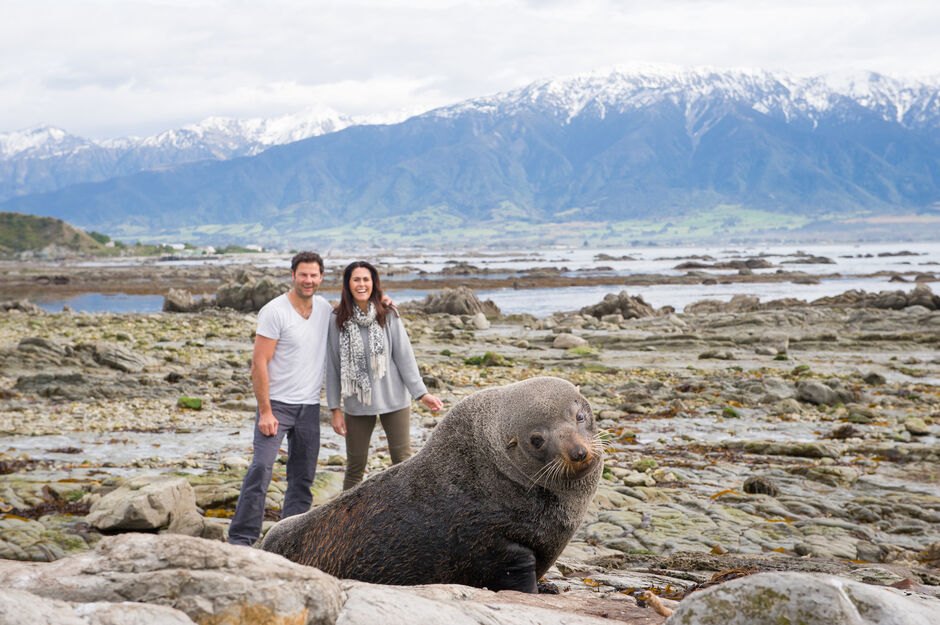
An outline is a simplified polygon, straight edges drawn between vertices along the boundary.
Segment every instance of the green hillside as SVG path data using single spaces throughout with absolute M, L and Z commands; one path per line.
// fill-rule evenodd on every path
M 8 212 L 0 212 L 0 255 L 9 255 L 27 251 L 39 251 L 51 245 L 86 254 L 98 254 L 104 251 L 104 246 L 86 233 L 59 219 Z

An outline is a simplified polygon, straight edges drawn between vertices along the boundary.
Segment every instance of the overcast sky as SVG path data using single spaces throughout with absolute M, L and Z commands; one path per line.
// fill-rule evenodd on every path
M 759 67 L 802 75 L 867 69 L 899 76 L 940 77 L 940 5 L 937 0 L 789 0 L 589 0 L 581 2 L 554 0 L 346 0 L 335 2 L 288 0 L 0 0 L 0 133 L 47 123 L 90 138 L 151 134 L 210 116 L 269 117 L 322 105 L 350 115 L 403 110 L 416 111 L 521 86 L 539 78 L 581 73 L 641 62 L 728 67 Z

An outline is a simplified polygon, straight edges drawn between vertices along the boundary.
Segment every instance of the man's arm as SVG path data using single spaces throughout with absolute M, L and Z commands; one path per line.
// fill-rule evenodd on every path
M 269 385 L 268 364 L 274 354 L 277 340 L 256 334 L 252 359 L 252 382 L 259 412 L 259 420 L 258 424 L 260 432 L 268 437 L 277 433 L 278 422 L 272 412 L 269 394 Z

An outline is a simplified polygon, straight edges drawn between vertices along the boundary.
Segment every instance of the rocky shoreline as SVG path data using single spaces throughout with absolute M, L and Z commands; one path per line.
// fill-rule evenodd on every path
M 558 375 L 579 385 L 607 434 L 606 470 L 588 518 L 547 578 L 561 594 L 525 599 L 585 623 L 601 618 L 631 623 L 659 623 L 666 618 L 636 604 L 634 592 L 649 589 L 682 608 L 705 591 L 686 592 L 725 571 L 727 577 L 788 571 L 812 574 L 821 589 L 829 578 L 902 589 L 935 607 L 940 583 L 940 300 L 925 283 L 909 293 L 861 294 L 855 292 L 817 302 L 737 300 L 697 303 L 680 313 L 655 309 L 624 293 L 584 309 L 539 319 L 526 315 L 504 316 L 465 293 L 445 293 L 404 308 L 406 324 L 428 386 L 449 406 L 475 390 L 537 375 Z M 0 565 L 0 579 L 25 579 L 23 566 L 50 566 L 76 558 L 104 558 L 129 531 L 222 538 L 251 448 L 225 442 L 249 431 L 254 408 L 248 368 L 255 314 L 220 307 L 192 313 L 121 314 L 43 313 L 24 306 L 0 312 L 0 508 L 0 558 L 31 562 Z M 341 443 L 325 435 L 315 492 L 320 501 L 337 493 L 342 475 Z M 440 418 L 415 405 L 412 440 L 419 448 Z M 279 464 L 266 502 L 272 519 L 279 513 L 284 471 Z M 381 437 L 367 472 L 380 471 L 390 463 Z M 14 588 L 64 601 L 87 602 L 89 597 L 56 596 L 24 582 Z M 214 622 L 201 611 L 177 607 L 194 622 Z M 439 594 L 434 599 L 452 606 L 469 601 Z M 406 589 L 412 599 L 442 591 Z M 507 606 L 502 622 L 521 622 Z M 382 602 L 381 589 L 368 589 L 375 602 Z M 361 591 L 342 581 L 348 597 Z M 498 599 L 474 595 L 483 606 Z M 465 614 L 466 622 L 491 622 Z

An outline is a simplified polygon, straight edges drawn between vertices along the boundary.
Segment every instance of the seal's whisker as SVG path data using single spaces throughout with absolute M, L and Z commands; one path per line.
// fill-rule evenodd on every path
M 554 474 L 558 471 L 560 462 L 557 458 L 555 458 L 540 468 L 534 475 L 529 478 L 532 482 L 528 490 L 538 484 L 540 480 L 547 482 L 551 482 L 554 478 Z
M 552 468 L 553 461 L 544 465 L 533 475 L 528 477 L 532 482 L 531 488 L 538 483 L 538 480 L 545 476 Z
M 565 465 L 559 458 L 555 458 L 551 463 L 551 470 L 547 476 L 548 480 L 546 481 L 554 482 L 557 478 L 559 474 L 564 470 Z

